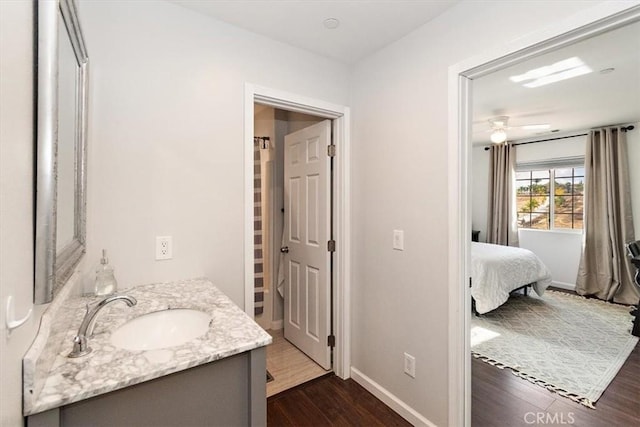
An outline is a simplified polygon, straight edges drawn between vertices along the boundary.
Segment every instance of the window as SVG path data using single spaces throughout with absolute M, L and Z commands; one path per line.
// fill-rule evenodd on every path
M 519 228 L 548 230 L 553 229 L 583 229 L 584 197 L 584 167 L 559 167 L 547 169 L 535 169 L 516 172 L 517 215 Z

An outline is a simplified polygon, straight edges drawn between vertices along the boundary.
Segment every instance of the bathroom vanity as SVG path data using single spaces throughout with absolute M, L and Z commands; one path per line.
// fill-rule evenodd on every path
M 72 297 L 68 295 L 75 278 L 70 281 L 55 299 L 43 316 L 39 333 L 24 359 L 24 413 L 28 426 L 96 426 L 133 425 L 140 426 L 177 425 L 266 425 L 266 356 L 264 346 L 271 342 L 271 337 L 207 279 L 199 279 L 139 286 L 118 292 L 135 298 L 139 303 L 132 307 L 114 301 L 99 314 L 93 336 L 89 337 L 90 354 L 76 358 L 67 357 L 73 346 L 73 339 L 84 316 L 86 304 L 94 305 L 101 300 L 96 297 Z M 128 350 L 113 343 L 112 334 L 123 325 L 146 314 L 185 308 L 201 311 L 212 318 L 203 335 L 182 344 L 163 348 Z M 151 337 L 160 331 L 149 330 L 145 335 Z
M 23 360 L 23 412 L 28 426 L 101 426 L 266 425 L 266 366 L 264 346 L 271 342 L 271 337 L 208 280 L 201 279 L 145 285 L 118 292 L 128 296 L 109 299 L 72 296 L 73 289 L 81 288 L 77 268 L 86 250 L 87 136 L 89 93 L 89 57 L 74 0 L 34 1 L 37 23 L 37 146 L 34 271 L 34 303 L 51 303 L 42 316 L 38 334 Z M 92 335 L 93 318 L 97 321 Z

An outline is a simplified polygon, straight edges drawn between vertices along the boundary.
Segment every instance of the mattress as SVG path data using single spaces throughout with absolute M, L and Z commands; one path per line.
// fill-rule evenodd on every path
M 471 294 L 475 300 L 477 312 L 481 314 L 493 310 L 506 302 L 509 297 L 510 292 L 530 283 L 538 295 L 542 296 L 545 290 L 551 283 L 551 275 L 548 269 L 534 253 L 526 249 L 485 243 L 472 242 L 471 252 L 472 266 L 472 281 Z

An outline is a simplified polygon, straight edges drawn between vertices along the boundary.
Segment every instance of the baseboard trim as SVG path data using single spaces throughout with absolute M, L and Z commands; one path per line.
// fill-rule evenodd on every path
M 283 329 L 283 319 L 279 319 L 281 320 L 276 320 L 271 322 L 271 330 L 278 330 Z
M 436 425 L 420 414 L 397 397 L 354 367 L 351 367 L 351 378 L 376 397 L 409 422 L 415 426 L 436 427 Z
M 552 286 L 563 289 L 573 291 L 575 291 L 576 287 L 576 285 L 574 284 L 564 282 L 552 281 Z

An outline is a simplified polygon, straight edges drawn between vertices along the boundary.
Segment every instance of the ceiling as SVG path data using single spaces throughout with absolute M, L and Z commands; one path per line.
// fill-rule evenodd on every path
M 526 61 L 477 79 L 473 83 L 473 144 L 479 145 L 488 143 L 490 135 L 488 119 L 502 115 L 509 116 L 508 141 L 514 141 L 536 137 L 553 136 L 556 129 L 558 133 L 581 131 L 594 127 L 618 124 L 626 124 L 640 121 L 640 21 Z M 523 87 L 521 83 L 514 83 L 508 78 L 543 66 L 547 66 L 572 57 L 580 57 L 594 72 L 573 78 L 534 88 Z M 527 131 L 517 127 L 531 124 L 551 124 L 551 129 L 544 131 Z M 605 73 L 599 71 L 614 67 L 613 72 Z
M 456 0 L 258 0 L 170 0 L 172 2 L 228 23 L 282 42 L 294 46 L 349 64 L 354 63 L 404 36 L 442 13 L 459 1 Z M 326 29 L 322 22 L 328 18 L 339 19 L 340 25 L 335 29 Z
M 625 124 L 640 121 L 640 21 L 517 64 L 475 80 L 473 87 L 473 145 L 489 144 L 490 131 L 489 118 L 505 115 L 509 117 L 508 140 L 513 141 L 532 138 L 541 138 L 615 124 Z M 169 0 L 174 3 L 228 23 L 265 36 L 348 64 L 352 64 L 395 41 L 444 12 L 459 0 Z M 526 88 L 508 79 L 513 76 L 572 57 L 579 57 L 592 69 L 593 73 L 535 88 Z M 336 18 L 341 22 L 337 29 L 326 29 L 322 22 L 327 18 Z M 550 124 L 549 130 L 522 130 L 520 125 Z M 599 71 L 614 67 L 614 72 L 603 74 Z

